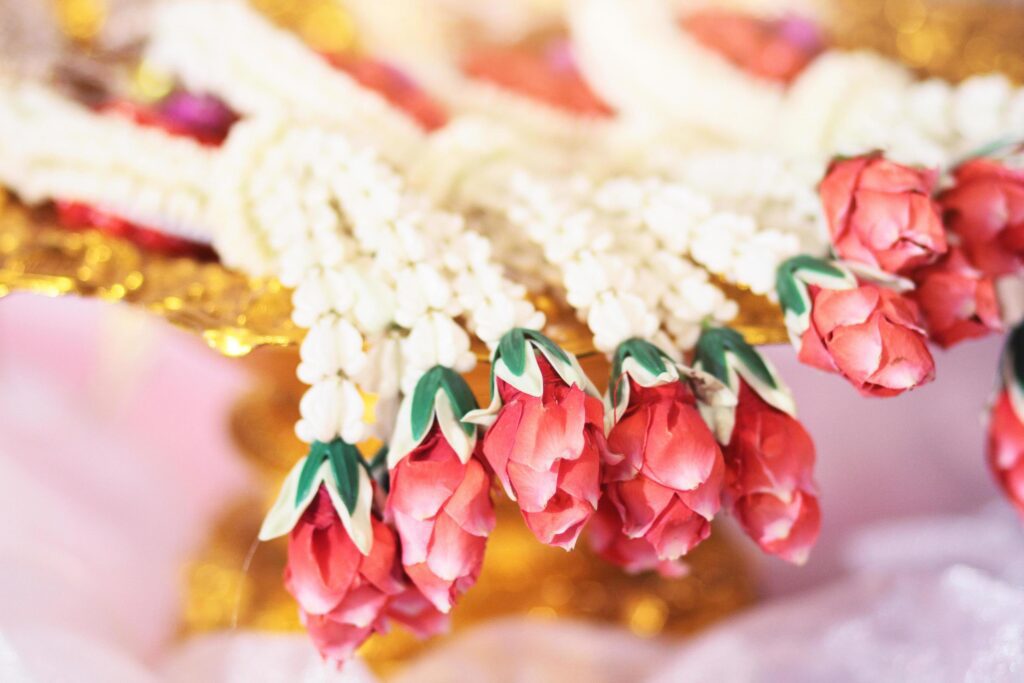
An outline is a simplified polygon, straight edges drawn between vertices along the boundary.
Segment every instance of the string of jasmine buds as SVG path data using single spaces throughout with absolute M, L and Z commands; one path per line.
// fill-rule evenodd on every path
M 158 229 L 171 236 L 207 244 L 211 237 L 204 215 L 213 153 L 196 142 L 155 129 L 142 127 L 122 118 L 94 113 L 39 84 L 16 83 L 0 86 L 0 130 L 4 131 L 0 146 L 0 181 L 30 205 L 57 199 L 84 202 L 128 220 Z
M 465 373 L 475 364 L 468 335 L 453 319 L 465 313 L 471 328 L 490 345 L 512 326 L 540 326 L 544 320 L 525 299 L 525 289 L 506 280 L 491 260 L 487 240 L 467 233 L 460 217 L 432 210 L 425 201 L 406 191 L 399 177 L 369 151 L 352 146 L 341 133 L 313 125 L 288 125 L 267 119 L 242 122 L 232 133 L 226 145 L 214 207 L 218 225 L 225 226 L 216 243 L 221 253 L 241 267 L 278 272 L 284 284 L 295 286 L 293 320 L 311 331 L 303 344 L 299 378 L 312 384 L 300 406 L 302 418 L 297 428 L 300 438 L 322 442 L 339 436 L 351 444 L 366 436 L 365 404 L 358 392 L 359 387 L 378 396 L 375 434 L 387 438 L 402 389 L 409 392 L 421 375 L 438 364 Z M 278 259 L 267 258 L 268 249 L 281 253 Z
M 729 321 L 736 313 L 735 307 L 709 279 L 707 271 L 690 261 L 690 239 L 679 220 L 689 209 L 664 200 L 659 206 L 644 206 L 644 190 L 660 181 L 611 180 L 598 182 L 577 174 L 564 178 L 526 171 L 515 158 L 506 158 L 501 148 L 515 136 L 476 121 L 455 123 L 431 140 L 430 150 L 414 173 L 414 177 L 428 178 L 432 193 L 471 211 L 503 216 L 516 230 L 507 230 L 538 246 L 548 266 L 558 271 L 558 284 L 565 286 L 569 301 L 592 328 L 597 348 L 610 352 L 621 342 L 634 337 L 649 338 L 659 329 L 658 311 L 679 347 L 688 348 L 695 342 L 702 320 Z M 701 201 L 706 221 L 701 233 L 709 236 L 721 230 L 707 201 Z M 679 186 L 666 186 L 684 198 L 698 199 Z
M 145 57 L 148 63 L 180 79 L 190 90 L 216 93 L 238 112 L 248 115 L 261 114 L 291 115 L 320 120 L 340 128 L 353 139 L 369 144 L 391 163 L 401 164 L 422 141 L 423 134 L 411 118 L 389 105 L 383 97 L 358 85 L 353 78 L 333 67 L 294 36 L 275 27 L 253 9 L 240 1 L 186 0 L 168 4 L 156 11 L 154 27 Z

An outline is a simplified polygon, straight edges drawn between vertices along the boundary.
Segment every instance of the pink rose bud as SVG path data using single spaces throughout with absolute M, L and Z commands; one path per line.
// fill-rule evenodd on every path
M 918 286 L 908 294 L 920 307 L 930 338 L 945 349 L 965 339 L 983 337 L 994 331 L 1001 331 L 1003 327 L 993 279 L 970 264 L 960 247 L 955 247 L 935 264 L 914 272 L 912 276 Z
M 957 235 L 967 256 L 974 265 L 986 274 L 994 276 L 1018 273 L 1024 268 L 1024 170 L 1009 167 L 991 159 L 978 158 L 961 165 L 954 173 L 955 185 L 939 197 L 948 228 Z
M 988 429 L 988 457 L 990 466 L 999 484 L 1024 518 L 1024 418 L 1024 323 L 1012 330 L 1007 340 L 1002 354 L 1001 371 L 1001 388 L 990 410 Z
M 991 410 L 988 427 L 988 456 L 991 469 L 1002 489 L 1023 516 L 1024 514 L 1024 422 L 1014 407 L 1008 391 L 1005 389 L 1000 392 L 994 405 Z
M 934 361 L 927 347 L 925 332 L 919 309 L 913 301 L 883 286 L 874 284 L 858 284 L 852 274 L 840 264 L 800 255 L 780 265 L 777 286 L 791 340 L 798 351 L 800 361 L 823 370 L 840 374 L 865 395 L 881 397 L 894 396 L 934 380 Z
M 819 191 L 835 251 L 840 258 L 866 264 L 894 274 L 904 273 L 911 269 L 931 263 L 947 250 L 947 246 L 939 206 L 930 198 L 938 176 L 935 170 L 920 170 L 897 164 L 886 159 L 878 152 L 868 155 L 832 162 L 820 186 Z
M 600 494 L 600 456 L 606 446 L 602 424 L 604 407 L 577 362 L 545 337 L 534 331 L 517 329 L 505 335 L 492 357 L 495 370 L 491 406 L 472 419 L 481 424 L 490 424 L 483 441 L 483 455 L 508 494 L 517 501 L 527 525 L 541 542 L 571 550 L 584 526 L 596 510 Z
M 725 328 L 707 328 L 702 333 L 695 352 L 695 368 L 707 372 L 724 383 L 738 399 L 735 405 L 711 413 L 717 437 L 722 444 L 727 473 L 724 499 L 745 532 L 765 552 L 798 564 L 805 562 L 819 532 L 820 514 L 813 475 L 815 452 L 812 440 L 795 416 L 795 407 L 790 393 L 769 362 L 736 331 Z
M 610 401 L 614 406 L 614 423 L 609 433 L 604 482 L 606 496 L 619 512 L 622 532 L 629 538 L 642 538 L 652 546 L 660 560 L 677 560 L 710 535 L 710 521 L 719 509 L 724 469 L 720 447 L 698 411 L 694 395 L 674 364 L 651 344 L 638 340 L 631 340 L 618 347 L 610 384 Z
M 724 452 L 727 470 L 726 499 L 731 510 L 748 536 L 758 544 L 763 551 L 797 564 L 804 563 L 817 539 L 820 527 L 820 513 L 813 476 L 815 454 L 813 442 L 803 426 L 792 416 L 768 404 L 741 379 L 733 432 Z
M 291 532 L 288 547 L 288 560 L 285 572 L 285 586 L 299 604 L 301 617 L 315 645 L 323 657 L 340 665 L 352 655 L 357 647 L 375 631 L 384 628 L 383 615 L 390 597 L 402 591 L 394 532 L 377 518 L 372 518 L 373 542 L 369 555 L 363 555 L 346 532 L 326 488 L 322 487 Z
M 652 544 L 645 537 L 629 538 L 622 530 L 622 521 L 616 508 L 606 497 L 601 500 L 598 510 L 587 527 L 587 535 L 592 551 L 606 561 L 622 568 L 629 573 L 634 574 L 649 571 L 656 571 L 665 578 L 678 578 L 687 575 L 687 568 L 680 560 L 662 560 Z
M 490 494 L 491 478 L 475 458 L 463 464 L 436 424 L 427 436 L 413 451 L 402 458 L 391 472 L 391 489 L 387 504 L 402 544 L 402 561 L 409 578 L 438 610 L 447 614 L 457 598 L 475 583 L 483 561 L 487 538 L 496 523 Z
M 478 407 L 471 391 L 463 378 L 451 369 L 437 365 L 423 375 L 401 406 L 389 452 L 390 487 L 386 511 L 394 521 L 402 546 L 402 561 L 406 574 L 419 591 L 442 613 L 448 613 L 458 597 L 474 584 L 482 565 L 487 538 L 496 523 L 490 495 L 491 477 L 478 460 L 477 426 L 462 421 L 463 416 Z
M 446 633 L 450 626 L 450 615 L 441 612 L 423 594 L 415 585 L 408 583 L 404 589 L 396 595 L 390 597 L 385 610 L 385 617 L 390 620 L 403 625 L 419 638 L 428 638 Z

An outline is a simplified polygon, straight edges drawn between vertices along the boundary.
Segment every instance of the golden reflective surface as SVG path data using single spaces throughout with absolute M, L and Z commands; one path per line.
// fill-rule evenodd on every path
M 926 74 L 959 80 L 973 74 L 999 71 L 1018 82 L 1024 81 L 1024 55 L 1019 46 L 1024 33 L 1024 12 L 1018 4 L 1003 1 L 955 0 L 829 0 L 823 3 L 829 9 L 833 42 L 843 47 L 870 48 L 900 60 Z
M 290 320 L 290 292 L 275 279 L 247 277 L 215 263 L 149 253 L 126 241 L 109 237 L 95 231 L 70 231 L 56 226 L 43 214 L 34 214 L 0 198 L 0 296 L 13 291 L 28 291 L 48 296 L 79 295 L 140 305 L 177 326 L 201 336 L 214 349 L 227 356 L 243 356 L 257 346 L 271 345 L 280 346 L 296 344 L 303 334 Z

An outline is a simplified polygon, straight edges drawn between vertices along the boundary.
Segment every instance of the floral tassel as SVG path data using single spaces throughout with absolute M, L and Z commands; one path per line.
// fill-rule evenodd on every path
M 673 563 L 710 535 L 710 522 L 719 509 L 724 469 L 721 449 L 699 413 L 696 400 L 687 379 L 696 373 L 675 364 L 666 354 L 648 342 L 633 338 L 620 345 L 615 354 L 607 398 L 608 448 L 603 479 L 605 495 L 617 515 L 619 537 L 606 530 L 608 519 L 597 527 L 591 543 L 602 556 L 629 569 L 657 569 L 664 574 L 679 574 L 679 565 Z
M 336 437 L 331 443 L 314 442 L 308 455 L 297 463 L 286 479 L 278 499 L 265 520 L 258 536 L 262 542 L 289 533 L 288 562 L 285 572 L 285 586 L 298 603 L 302 620 L 321 655 L 342 664 L 367 637 L 384 626 L 384 614 L 389 598 L 402 592 L 403 586 L 396 562 L 397 543 L 393 531 L 372 514 L 374 488 L 356 447 Z
M 1024 348 L 1024 323 L 1015 328 L 1008 338 L 1002 356 L 1000 390 L 990 410 L 988 426 L 988 457 L 990 466 L 998 482 L 1020 513 L 1024 517 Z
M 601 454 L 606 448 L 602 422 L 602 405 L 598 394 L 575 359 L 542 334 L 530 329 L 516 328 L 504 335 L 492 354 L 492 398 L 490 407 L 470 412 L 463 421 L 488 427 L 482 447 L 484 457 L 511 499 L 517 501 L 527 525 L 541 542 L 567 549 L 573 548 L 584 526 L 597 509 L 600 493 Z
M 466 413 L 477 408 L 473 395 L 461 376 L 447 368 L 436 366 L 421 378 L 412 394 L 406 396 L 399 413 L 397 429 L 389 451 L 390 489 L 386 510 L 394 521 L 402 546 L 402 562 L 409 578 L 440 612 L 449 612 L 457 597 L 474 585 L 482 564 L 487 538 L 496 523 L 490 493 L 491 478 L 478 460 L 477 426 L 460 421 Z
M 792 257 L 780 266 L 777 276 L 777 290 L 791 341 L 797 350 L 800 361 L 826 371 L 840 374 L 866 396 L 884 397 L 897 395 L 931 381 L 934 377 L 934 361 L 927 347 L 924 327 L 917 304 L 882 283 L 869 282 L 860 283 L 846 264 L 805 256 Z
M 804 563 L 819 534 L 820 514 L 813 474 L 815 451 L 811 438 L 796 417 L 792 397 L 772 366 L 734 330 L 723 328 L 707 328 L 698 341 L 694 367 L 713 375 L 727 386 L 738 399 L 736 405 L 720 409 L 704 409 L 723 448 L 726 468 L 725 502 L 745 532 L 765 552 L 798 564 Z

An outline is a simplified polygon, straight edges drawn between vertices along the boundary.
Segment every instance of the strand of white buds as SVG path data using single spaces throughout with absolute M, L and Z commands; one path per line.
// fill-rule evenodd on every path
M 236 125 L 226 143 L 212 212 L 226 231 L 218 236 L 217 249 L 233 262 L 278 273 L 285 285 L 295 286 L 293 320 L 310 331 L 303 344 L 299 378 L 313 385 L 302 400 L 298 435 L 307 440 L 338 436 L 353 444 L 368 433 L 365 404 L 356 385 L 377 396 L 374 434 L 389 437 L 401 391 L 410 391 L 422 374 L 438 364 L 464 373 L 475 365 L 469 337 L 454 318 L 464 314 L 480 338 L 493 345 L 511 327 L 543 324 L 543 317 L 525 300 L 525 289 L 506 280 L 492 260 L 486 239 L 467 232 L 461 217 L 433 210 L 423 199 L 406 191 L 401 178 L 367 149 L 352 146 L 342 133 L 313 124 L 301 125 L 259 118 Z
M 391 163 L 401 165 L 423 140 L 423 133 L 410 117 L 391 106 L 378 94 L 362 87 L 349 76 L 331 65 L 294 36 L 274 26 L 252 8 L 237 0 L 181 0 L 156 9 L 155 25 L 146 54 L 147 62 L 178 77 L 190 90 L 215 93 L 237 111 L 246 115 L 269 114 L 321 120 L 342 130 L 353 139 L 369 144 Z
M 380 393 L 385 405 L 396 401 L 385 391 L 398 383 L 379 376 L 395 344 L 387 329 L 393 317 L 393 292 L 388 276 L 375 267 L 374 259 L 349 234 L 347 218 L 331 208 L 331 183 L 353 181 L 346 174 L 350 161 L 358 165 L 358 158 L 341 136 L 327 136 L 315 127 L 288 126 L 282 121 L 267 118 L 243 121 L 233 128 L 220 157 L 210 214 L 218 229 L 214 243 L 223 261 L 252 273 L 277 274 L 286 285 L 294 287 L 292 320 L 309 331 L 301 346 L 298 378 L 311 386 L 301 399 L 296 433 L 302 441 L 328 443 L 338 437 L 355 444 L 371 434 L 365 398 L 359 387 L 364 374 L 376 374 L 377 381 L 369 390 Z
M 635 233 L 636 242 L 623 241 L 619 215 L 608 211 L 596 201 L 602 187 L 581 176 L 556 181 L 549 178 L 540 178 L 521 170 L 505 176 L 505 192 L 492 194 L 503 199 L 488 209 L 504 214 L 512 226 L 540 246 L 548 263 L 559 267 L 568 301 L 586 322 L 594 335 L 595 348 L 608 354 L 629 338 L 644 338 L 671 348 L 661 337 L 662 322 L 675 339 L 675 346 L 689 348 L 694 343 L 703 320 L 728 321 L 736 315 L 735 304 L 727 299 L 720 289 L 711 283 L 705 270 L 655 245 L 644 244 L 643 232 Z
M 640 178 L 618 178 L 605 181 L 595 188 L 593 201 L 601 210 L 608 213 L 620 228 L 625 249 L 634 244 L 653 265 L 654 257 L 688 257 L 711 273 L 760 294 L 773 292 L 775 271 L 784 260 L 801 252 L 801 243 L 795 235 L 762 227 L 749 215 L 717 210 L 707 198 L 679 184 L 652 177 Z M 650 244 L 643 244 L 642 236 L 650 236 Z
M 828 246 L 829 240 L 816 187 L 824 172 L 824 164 L 818 159 L 788 159 L 775 153 L 740 150 L 714 150 L 686 151 L 660 146 L 645 161 L 645 167 L 709 199 L 717 209 L 751 216 L 759 227 L 759 232 L 774 232 L 797 237 L 800 253 L 823 254 Z M 773 237 L 770 241 L 775 242 L 780 237 Z
M 653 183 L 675 188 L 688 198 L 693 194 L 659 181 L 594 181 L 578 174 L 559 179 L 549 169 L 542 173 L 526 171 L 514 143 L 518 136 L 505 128 L 468 120 L 450 123 L 447 131 L 433 138 L 413 175 L 440 201 L 452 203 L 470 213 L 504 217 L 509 225 L 504 234 L 520 236 L 540 247 L 540 256 L 557 274 L 554 284 L 566 288 L 567 299 L 594 332 L 596 348 L 611 353 L 621 342 L 634 337 L 654 340 L 662 321 L 684 349 L 693 345 L 704 320 L 731 321 L 737 308 L 709 279 L 708 272 L 686 258 L 690 239 L 679 240 L 678 205 L 645 206 L 645 190 Z M 722 227 L 709 219 L 706 230 L 707 242 Z M 702 205 L 713 219 L 707 200 Z
M 191 241 L 207 243 L 211 238 L 204 215 L 213 154 L 197 143 L 114 116 L 95 113 L 38 84 L 10 83 L 0 85 L 0 181 L 29 204 L 60 200 L 84 202 L 125 219 Z

